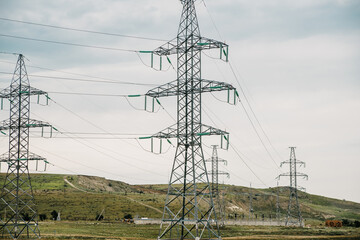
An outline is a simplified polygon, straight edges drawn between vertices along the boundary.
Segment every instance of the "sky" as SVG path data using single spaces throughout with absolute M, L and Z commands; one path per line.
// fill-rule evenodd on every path
M 221 174 L 220 181 L 228 184 L 264 188 L 276 186 L 277 175 L 290 171 L 285 163 L 280 169 L 280 162 L 289 160 L 290 146 L 296 147 L 296 157 L 307 164 L 297 170 L 310 176 L 308 180 L 300 178 L 297 182 L 310 193 L 335 198 L 360 202 L 360 129 L 358 125 L 360 119 L 360 2 L 356 0 L 255 0 L 251 1 L 239 0 L 197 0 L 196 5 L 201 35 L 229 44 L 229 63 L 219 60 L 219 50 L 204 51 L 202 55 L 202 78 L 227 82 L 237 88 L 241 102 L 234 105 L 226 103 L 227 93 L 203 94 L 202 117 L 203 123 L 229 132 L 231 147 L 227 150 L 218 149 L 219 157 L 228 161 L 226 165 L 220 164 L 219 170 L 230 173 L 230 179 Z M 50 1 L 41 0 L 27 1 L 0 1 L 0 89 L 9 87 L 18 56 L 6 53 L 24 53 L 31 86 L 48 92 L 51 99 L 48 105 L 43 97 L 38 105 L 34 96 L 31 103 L 31 118 L 51 123 L 59 132 L 54 131 L 51 138 L 49 128 L 41 138 L 40 129 L 31 130 L 30 151 L 47 158 L 51 164 L 47 169 L 48 173 L 95 175 L 134 184 L 168 183 L 176 147 L 163 141 L 162 154 L 158 154 L 160 142 L 154 139 L 154 153 L 150 153 L 150 139 L 137 139 L 152 135 L 176 123 L 176 97 L 160 98 L 161 106 L 155 103 L 155 111 L 144 111 L 144 97 L 123 97 L 123 95 L 144 94 L 150 89 L 176 79 L 176 73 L 164 58 L 162 71 L 158 71 L 160 59 L 154 56 L 155 70 L 150 67 L 150 54 L 133 52 L 152 50 L 176 37 L 182 7 L 180 1 L 171 0 L 72 1 L 68 0 Z M 206 159 L 212 156 L 212 145 L 220 144 L 220 136 L 203 137 L 203 148 Z M 75 31 L 23 23 L 25 22 L 122 35 L 118 36 Z M 0 139 L 0 153 L 8 152 L 8 136 L 2 135 Z M 4 109 L 0 111 L 0 121 L 9 118 L 9 104 L 4 100 Z M 101 47 L 93 48 L 30 40 L 24 38 Z M 289 181 L 286 177 L 280 179 L 279 185 L 287 186 Z M 78 95 L 70 93 L 89 93 L 103 96 Z M 176 67 L 176 56 L 170 56 L 170 60 Z M 104 82 L 79 81 L 75 79 L 95 80 Z M 0 171 L 7 171 L 4 162 Z M 33 163 L 30 172 L 37 172 Z M 119 84 L 126 82 L 137 84 Z

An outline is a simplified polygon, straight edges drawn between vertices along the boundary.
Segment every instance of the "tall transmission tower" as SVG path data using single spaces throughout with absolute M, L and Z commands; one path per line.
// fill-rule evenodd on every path
M 228 53 L 228 46 L 224 43 L 201 36 L 195 8 L 195 0 L 181 0 L 183 7 L 177 37 L 173 40 L 152 51 L 155 55 L 167 57 L 172 54 L 177 54 L 177 79 L 171 82 L 148 91 L 146 95 L 155 98 L 171 96 L 177 96 L 177 123 L 170 127 L 152 136 L 159 138 L 177 138 L 177 148 L 169 182 L 168 190 L 158 239 L 166 238 L 171 239 L 219 239 L 220 235 L 216 217 L 211 189 L 207 172 L 202 147 L 202 135 L 222 135 L 227 139 L 228 133 L 202 123 L 201 111 L 202 93 L 215 91 L 234 90 L 234 100 L 236 92 L 234 87 L 227 83 L 201 79 L 201 51 L 211 49 L 220 49 L 220 59 L 223 52 L 227 61 Z
M 0 161 L 8 164 L 7 172 L 1 194 L 0 205 L 0 228 L 3 237 L 6 235 L 13 239 L 18 239 L 22 237 L 33 238 L 40 238 L 40 233 L 37 220 L 37 216 L 30 178 L 28 165 L 29 161 L 45 161 L 45 158 L 29 152 L 29 129 L 37 127 L 51 127 L 50 124 L 40 121 L 30 119 L 30 95 L 47 95 L 47 93 L 30 86 L 24 61 L 24 56 L 19 54 L 15 70 L 10 87 L 5 89 L 0 92 L 0 98 L 9 99 L 10 103 L 10 119 L 2 122 L 0 130 L 9 130 L 9 152 L 0 156 Z
M 296 158 L 295 151 L 295 147 L 290 147 L 290 159 L 281 163 L 281 167 L 284 164 L 289 164 L 291 170 L 287 173 L 279 174 L 278 178 L 285 176 L 289 177 L 290 181 L 289 192 L 290 190 L 289 196 L 289 200 L 286 221 L 286 226 L 292 225 L 296 225 L 303 226 L 303 221 L 299 203 L 298 198 L 298 194 L 297 177 L 299 176 L 308 179 L 308 175 L 301 173 L 297 172 L 297 166 L 298 164 L 300 168 L 303 164 L 305 168 L 305 162 L 299 161 Z
M 212 180 L 211 185 L 212 195 L 215 200 L 215 207 L 217 214 L 217 215 L 221 221 L 220 225 L 224 225 L 224 213 L 225 215 L 224 207 L 225 207 L 222 203 L 220 199 L 219 188 L 219 175 L 227 175 L 225 176 L 230 177 L 229 173 L 223 171 L 219 171 L 219 162 L 224 162 L 222 163 L 227 164 L 227 161 L 218 157 L 218 151 L 217 153 L 218 145 L 212 145 L 213 149 L 212 156 L 211 158 L 206 160 L 205 162 L 211 162 L 211 169 L 212 170 L 207 173 L 212 176 Z

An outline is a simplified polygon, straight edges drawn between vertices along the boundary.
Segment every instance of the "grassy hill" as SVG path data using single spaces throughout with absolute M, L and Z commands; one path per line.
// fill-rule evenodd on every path
M 73 221 L 82 220 L 94 220 L 102 211 L 106 221 L 115 221 L 123 218 L 127 213 L 135 217 L 161 218 L 167 189 L 167 185 L 130 185 L 123 182 L 109 180 L 104 178 L 91 176 L 64 175 L 44 174 L 32 174 L 32 184 L 39 214 L 45 214 L 50 220 L 52 211 L 56 211 L 61 213 L 61 219 Z M 265 218 L 275 218 L 276 212 L 276 198 L 277 188 L 259 189 L 250 189 L 245 187 L 229 185 L 223 185 L 221 192 L 225 198 L 226 214 L 227 218 L 247 218 L 249 210 L 249 191 L 252 192 L 254 213 L 260 220 L 264 214 Z M 315 223 L 319 223 L 326 219 L 339 219 L 360 220 L 360 204 L 353 202 L 328 198 L 321 196 L 300 192 L 299 194 L 301 207 L 303 215 L 307 222 Z M 284 187 L 280 187 L 279 191 L 280 207 L 281 215 L 285 216 L 287 205 L 289 188 Z M 2 185 L 4 178 L 4 174 L 0 174 L 0 184 Z M 6 213 L 0 212 L 1 216 Z

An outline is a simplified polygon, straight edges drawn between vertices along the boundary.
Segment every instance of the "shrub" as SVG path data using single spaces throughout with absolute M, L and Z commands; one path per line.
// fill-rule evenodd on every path
M 47 219 L 47 218 L 46 214 L 39 214 L 39 217 L 40 221 L 43 221 Z
M 357 229 L 358 228 L 360 227 L 360 221 L 356 220 L 355 222 L 354 220 L 354 225 Z
M 102 214 L 98 214 L 97 213 L 96 218 L 95 220 L 100 221 L 104 219 L 104 216 Z
M 52 219 L 55 220 L 57 219 L 58 215 L 57 211 L 55 210 L 54 209 L 51 213 Z
M 124 217 L 126 219 L 132 219 L 133 218 L 131 214 L 125 214 Z

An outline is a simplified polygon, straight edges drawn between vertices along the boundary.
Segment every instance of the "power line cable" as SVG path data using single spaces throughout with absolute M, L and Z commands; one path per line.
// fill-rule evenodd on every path
M 107 47 L 91 45 L 80 44 L 76 43 L 65 42 L 49 40 L 33 38 L 25 37 L 21 36 L 17 36 L 5 34 L 0 34 L 1 37 L 5 37 L 19 39 L 33 41 L 49 43 L 56 44 L 73 46 L 80 47 L 97 49 L 106 50 L 117 51 L 130 52 L 137 53 L 135 52 L 140 52 L 139 50 L 135 50 L 119 48 Z
M 47 93 L 54 94 L 59 94 L 70 95 L 74 95 L 91 96 L 95 96 L 112 97 L 124 97 L 124 98 L 128 97 L 128 95 L 116 94 L 110 94 L 94 93 L 88 93 L 72 92 L 65 92 L 51 91 L 47 91 Z
M 255 118 L 258 125 L 262 131 L 269 143 L 272 148 L 275 149 L 272 144 L 269 138 L 262 127 L 252 108 L 250 103 L 247 98 L 245 93 L 231 64 L 229 60 L 229 65 L 232 72 L 237 82 L 249 108 Z M 261 142 L 266 151 L 269 155 L 271 159 L 280 171 L 281 173 L 282 171 L 279 166 L 276 162 L 268 149 L 264 143 L 257 130 L 254 123 L 253 122 L 242 101 L 240 101 L 241 105 L 245 112 L 253 128 Z
M 241 87 L 240 82 L 236 77 L 236 80 L 240 87 L 240 89 L 249 107 L 251 112 L 264 135 L 267 140 L 269 143 L 271 147 L 282 161 L 283 158 L 282 157 L 273 145 L 264 129 L 260 123 L 260 122 L 253 109 L 250 103 L 250 102 L 245 94 L 245 92 L 243 88 Z M 230 61 L 229 60 L 229 65 L 235 77 L 235 72 L 232 66 Z M 235 65 L 235 69 L 238 73 L 238 71 Z
M 262 180 L 252 169 L 241 156 L 235 147 L 230 143 L 229 146 L 230 144 L 230 146 L 234 151 L 239 158 L 245 165 L 253 174 L 264 186 L 268 187 L 268 185 L 263 181 Z
M 138 83 L 122 81 L 106 80 L 101 80 L 103 81 L 97 80 L 88 79 L 74 78 L 60 77 L 52 76 L 40 75 L 32 74 L 28 74 L 29 77 L 41 78 L 54 79 L 68 81 L 75 81 L 86 82 L 103 83 L 116 84 L 129 85 L 148 86 L 155 86 L 155 84 Z M 13 73 L 7 72 L 0 72 L 0 74 L 9 75 L 13 75 Z
M 48 154 L 52 155 L 69 162 L 77 164 L 83 167 L 85 167 L 89 169 L 96 170 L 96 171 L 112 175 L 118 177 L 122 179 L 126 179 L 122 176 L 118 175 L 118 174 L 103 170 L 98 168 L 94 168 L 88 165 L 89 164 L 84 164 L 80 162 L 72 160 L 69 159 L 62 156 L 46 150 L 37 146 L 33 146 L 36 148 Z M 66 169 L 62 167 L 59 168 L 63 168 L 63 169 L 79 175 L 79 173 Z M 139 180 L 143 181 L 144 179 L 137 179 L 131 178 L 134 180 Z
M 251 106 L 239 80 L 238 80 L 237 76 L 234 71 L 230 61 L 229 59 L 229 65 L 234 76 L 246 101 L 253 115 L 261 130 L 265 136 L 271 147 L 277 154 L 280 158 L 281 159 L 282 159 L 281 155 L 279 153 L 275 148 L 271 142 L 268 136 L 264 130 L 254 111 L 253 110 L 252 106 Z M 220 38 L 222 39 L 222 37 L 218 28 L 210 12 L 205 3 L 205 0 L 202 0 L 203 3 L 205 7 L 213 25 L 217 32 Z M 277 168 L 281 170 L 276 163 Z M 209 56 L 207 56 L 211 58 L 213 57 Z M 271 159 L 273 159 L 272 157 L 271 155 Z
M 58 29 L 65 30 L 81 32 L 96 34 L 111 36 L 120 37 L 137 39 L 148 40 L 165 42 L 169 40 L 160 39 L 156 38 L 145 37 L 129 35 L 114 33 L 103 32 L 91 30 L 87 30 L 83 29 L 66 27 L 38 23 L 26 21 L 22 21 L 13 19 L 5 18 L 0 17 L 0 20 L 13 22 L 25 24 L 33 25 Z
M 265 167 L 261 165 L 260 165 L 254 161 L 249 158 L 244 155 L 246 154 L 244 154 L 239 151 L 240 155 L 241 153 L 244 159 L 245 158 L 249 161 L 251 162 L 258 167 L 262 168 L 263 169 L 270 169 Z M 211 115 L 207 114 L 206 110 L 204 108 L 204 112 L 215 126 L 215 127 L 219 127 L 217 125 L 210 116 Z M 205 107 L 205 104 L 204 105 Z
M 97 81 L 100 83 L 112 83 L 117 84 L 115 83 L 124 84 L 135 85 L 154 86 L 158 86 L 158 84 L 146 83 L 137 83 L 122 81 L 96 76 L 94 76 L 86 74 L 82 74 L 65 71 L 57 70 L 50 68 L 42 67 L 31 65 L 27 65 L 27 67 L 44 70 L 62 73 L 68 74 L 76 76 L 87 77 L 96 79 L 105 80 L 106 81 Z M 94 80 L 83 79 L 71 78 L 61 78 L 64 80 L 83 81 L 90 81 L 97 82 Z M 16 64 L 14 62 L 4 61 L 2 61 L 0 60 L 0 62 L 6 63 L 14 65 Z M 58 77 L 47 76 L 45 77 L 54 78 L 60 78 Z M 5 72 L 2 74 L 13 74 L 11 73 L 5 73 Z
M 282 171 L 276 162 L 269 150 L 266 146 L 255 125 L 249 114 L 244 105 L 242 101 L 238 101 L 240 102 L 242 107 L 245 112 L 246 115 L 252 126 L 252 127 L 261 143 L 270 158 L 276 166 L 279 171 L 282 172 Z M 255 115 L 254 111 L 253 111 L 251 106 L 241 85 L 236 74 L 235 73 L 229 60 L 229 65 L 236 80 L 244 97 L 246 100 L 247 104 L 251 110 L 251 111 L 257 120 L 258 125 L 259 125 L 262 130 L 264 134 L 267 138 L 271 146 L 273 147 L 273 146 L 270 141 L 265 132 L 261 126 L 259 121 Z M 217 100 L 221 102 L 224 102 L 215 96 L 212 94 L 213 97 Z M 223 75 L 221 71 L 220 73 Z

